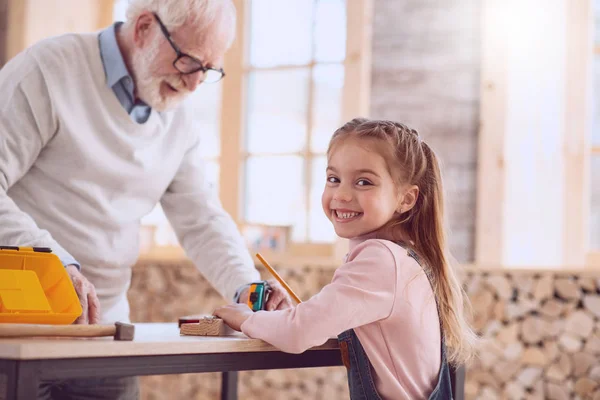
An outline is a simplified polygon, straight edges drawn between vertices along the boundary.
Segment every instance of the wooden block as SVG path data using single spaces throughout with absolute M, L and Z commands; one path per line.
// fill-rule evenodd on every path
M 557 384 L 550 382 L 546 382 L 546 394 L 549 400 L 569 400 L 570 396 L 570 391 L 563 385 Z
M 235 334 L 235 331 L 225 324 L 222 319 L 212 316 L 206 316 L 201 318 L 198 323 L 185 323 L 181 325 L 180 332 L 182 335 L 203 336 L 225 336 Z
M 579 378 L 575 384 L 575 392 L 583 398 L 588 398 L 592 396 L 594 392 L 598 385 L 595 381 L 588 378 Z
M 582 338 L 586 338 L 590 336 L 594 329 L 594 320 L 593 316 L 583 310 L 579 310 L 574 312 L 567 318 L 565 326 L 565 331 L 573 334 Z
M 573 363 L 574 367 L 573 374 L 575 378 L 585 377 L 592 366 L 597 363 L 597 359 L 594 355 L 584 352 L 580 352 L 573 355 Z
M 596 295 L 588 295 L 586 296 L 585 296 L 583 301 L 585 308 L 591 312 L 595 316 L 600 318 L 600 297 Z
M 535 298 L 539 301 L 552 297 L 553 291 L 553 276 L 549 274 L 543 276 L 536 282 L 533 293 Z
M 581 292 L 579 287 L 573 280 L 569 279 L 557 279 L 555 282 L 555 287 L 558 294 L 561 298 L 569 300 L 570 299 L 579 299 L 581 296 Z

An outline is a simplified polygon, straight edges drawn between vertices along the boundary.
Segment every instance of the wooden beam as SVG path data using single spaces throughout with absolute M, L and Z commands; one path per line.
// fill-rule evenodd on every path
M 482 44 L 481 85 L 480 122 L 478 157 L 477 198 L 475 250 L 475 259 L 477 265 L 496 265 L 502 263 L 504 214 L 502 206 L 505 194 L 505 151 L 504 147 L 505 123 L 507 111 L 507 43 L 500 32 L 504 32 L 503 19 L 497 17 L 507 12 L 507 7 L 503 2 L 495 0 L 484 0 L 482 7 Z
M 589 185 L 590 171 L 590 163 L 589 140 L 592 127 L 592 87 L 592 65 L 594 56 L 591 51 L 592 39 L 589 34 L 594 11 L 592 1 L 566 1 L 566 35 L 565 108 L 564 112 L 565 126 L 563 137 L 564 170 L 563 179 L 563 238 L 562 265 L 584 265 L 588 244 L 591 194 Z
M 355 117 L 362 116 L 367 117 L 370 113 L 371 81 L 372 46 L 373 0 L 346 1 L 347 7 L 347 32 L 344 87 L 343 96 L 343 106 L 342 121 L 346 122 Z
M 243 168 L 241 155 L 243 139 L 243 123 L 245 115 L 245 76 L 244 72 L 246 45 L 248 38 L 248 24 L 247 24 L 249 5 L 246 0 L 234 0 L 237 13 L 236 38 L 225 57 L 224 68 L 227 74 L 223 81 L 221 113 L 221 130 L 220 134 L 221 148 L 220 197 L 224 208 L 232 217 L 236 223 L 240 224 L 243 216 L 241 210 L 241 198 L 243 183 Z
M 600 44 L 596 44 L 594 49 L 594 53 L 597 55 L 600 55 Z
M 108 25 L 112 22 L 113 6 L 113 0 L 46 0 L 42 1 L 30 0 L 2 0 L 8 2 L 8 27 L 6 47 L 6 59 L 10 59 L 26 48 L 41 40 L 53 36 L 73 32 L 93 32 Z
M 23 0 L 6 0 L 8 3 L 8 14 L 5 49 L 5 62 L 11 59 L 26 47 L 26 32 L 28 28 L 28 21 L 26 17 L 27 9 L 27 1 Z
M 108 26 L 112 24 L 114 19 L 113 14 L 114 16 L 114 10 L 115 0 L 95 0 L 97 3 L 97 28 L 98 30 Z
M 600 146 L 593 146 L 591 151 L 593 155 L 594 154 L 599 154 L 600 156 Z
M 586 256 L 586 267 L 592 269 L 600 269 L 600 251 L 591 251 L 593 252 L 589 252 Z
M 8 32 L 8 0 L 0 0 L 0 69 L 6 61 L 6 48 Z
M 342 124 L 356 117 L 368 117 L 371 112 L 371 96 L 372 46 L 374 7 L 374 0 L 355 0 L 346 2 L 347 11 L 346 32 L 346 56 L 344 64 L 345 71 L 343 95 Z M 333 246 L 333 259 L 337 262 L 341 262 L 347 253 L 349 244 L 347 239 L 337 238 Z

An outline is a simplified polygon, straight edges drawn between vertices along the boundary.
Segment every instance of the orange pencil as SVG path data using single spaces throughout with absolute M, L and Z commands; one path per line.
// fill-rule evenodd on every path
M 300 299 L 293 291 L 289 286 L 279 275 L 269 264 L 262 256 L 260 253 L 255 254 L 257 257 L 265 267 L 278 281 L 286 290 L 289 294 L 297 303 L 301 303 Z

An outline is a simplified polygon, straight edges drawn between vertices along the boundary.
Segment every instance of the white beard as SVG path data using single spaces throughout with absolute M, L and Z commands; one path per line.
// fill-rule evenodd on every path
M 174 109 L 179 105 L 189 92 L 185 88 L 184 84 L 179 76 L 175 75 L 170 75 L 158 77 L 153 74 L 152 67 L 158 51 L 158 42 L 155 42 L 152 47 L 144 51 L 138 51 L 134 53 L 132 60 L 132 67 L 135 72 L 136 80 L 137 97 L 154 109 L 160 112 Z M 180 92 L 167 96 L 161 95 L 160 86 L 164 81 Z

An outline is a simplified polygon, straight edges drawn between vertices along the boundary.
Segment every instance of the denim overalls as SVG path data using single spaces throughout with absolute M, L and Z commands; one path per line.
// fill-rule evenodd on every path
M 348 381 L 351 400 L 382 400 L 376 390 L 372 375 L 372 366 L 355 332 L 351 329 L 339 334 L 338 339 L 344 364 L 347 369 Z M 446 350 L 442 331 L 441 350 L 441 365 L 437 384 L 428 399 L 431 400 L 452 400 L 452 390 L 449 366 L 446 357 Z M 420 264 L 416 253 L 410 249 L 406 252 Z

